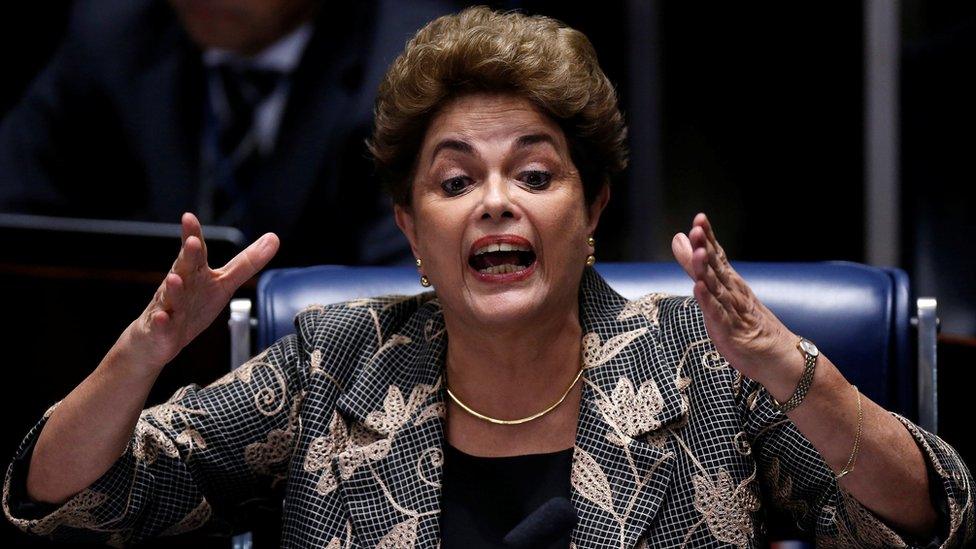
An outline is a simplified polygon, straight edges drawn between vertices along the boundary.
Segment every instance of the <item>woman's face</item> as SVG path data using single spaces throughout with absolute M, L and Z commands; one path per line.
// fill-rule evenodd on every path
M 410 241 L 414 254 L 423 260 L 422 269 L 435 288 L 446 316 L 480 325 L 531 321 L 576 311 L 578 287 L 587 256 L 594 250 L 587 244 L 609 195 L 605 188 L 590 207 L 586 205 L 580 176 L 570 157 L 568 143 L 559 126 L 528 100 L 510 94 L 478 94 L 463 95 L 447 103 L 430 122 L 416 163 L 411 207 L 396 207 L 397 223 Z

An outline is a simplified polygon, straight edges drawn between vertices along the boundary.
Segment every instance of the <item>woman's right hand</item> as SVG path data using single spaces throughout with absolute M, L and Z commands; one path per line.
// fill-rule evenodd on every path
M 126 330 L 121 339 L 143 367 L 151 369 L 148 373 L 157 373 L 212 322 L 228 303 L 236 290 L 265 266 L 277 252 L 279 245 L 278 237 L 273 233 L 266 233 L 222 267 L 213 270 L 208 266 L 206 246 L 198 219 L 190 212 L 182 216 L 182 247 L 172 267 L 145 310 Z
M 211 269 L 207 263 L 207 253 L 199 222 L 194 215 L 187 213 L 182 216 L 182 247 L 176 260 L 145 311 L 129 325 L 96 369 L 53 409 L 38 438 L 32 454 L 26 483 L 28 495 L 35 500 L 50 503 L 61 503 L 91 484 L 108 470 L 128 445 L 151 388 L 162 368 L 210 324 L 227 304 L 234 292 L 269 262 L 279 248 L 278 237 L 271 233 L 265 234 L 221 268 Z

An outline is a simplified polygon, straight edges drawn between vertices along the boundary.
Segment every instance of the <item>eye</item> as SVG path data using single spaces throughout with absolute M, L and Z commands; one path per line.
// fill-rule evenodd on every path
M 471 178 L 464 176 L 456 176 L 445 180 L 441 183 L 441 187 L 448 196 L 456 196 L 465 192 L 471 183 Z
M 531 189 L 535 190 L 539 190 L 547 188 L 551 181 L 552 176 L 551 173 L 545 171 L 531 170 L 530 170 L 519 173 L 518 179 Z

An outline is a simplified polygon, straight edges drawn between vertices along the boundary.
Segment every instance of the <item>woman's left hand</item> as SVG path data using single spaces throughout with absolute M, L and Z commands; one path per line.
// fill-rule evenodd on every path
M 700 212 L 695 217 L 689 234 L 677 233 L 672 240 L 672 251 L 678 263 L 695 282 L 694 295 L 702 310 L 707 331 L 718 351 L 743 375 L 760 382 L 771 374 L 769 366 L 785 365 L 802 360 L 795 347 L 798 338 L 759 300 L 739 274 L 733 269 L 716 238 L 706 215 Z

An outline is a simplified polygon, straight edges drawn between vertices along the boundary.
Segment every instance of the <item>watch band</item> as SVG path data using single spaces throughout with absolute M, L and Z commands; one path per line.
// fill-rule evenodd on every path
M 808 340 L 801 338 L 797 344 L 797 348 L 804 357 L 805 362 L 803 372 L 792 395 L 785 403 L 780 403 L 770 394 L 771 403 L 776 410 L 785 414 L 795 409 L 803 400 L 811 387 L 819 353 L 814 345 Z M 812 348 L 813 352 L 808 351 L 806 347 Z

